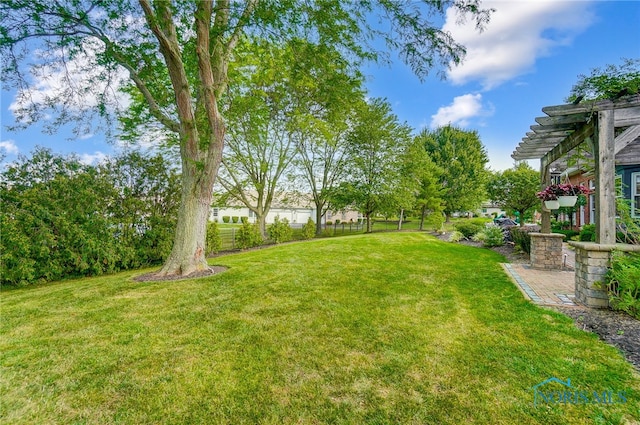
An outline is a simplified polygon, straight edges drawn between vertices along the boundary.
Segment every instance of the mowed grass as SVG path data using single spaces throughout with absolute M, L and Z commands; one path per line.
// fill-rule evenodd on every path
M 89 279 L 59 282 L 40 287 L 2 291 L 1 329 L 0 422 L 8 424 L 531 424 L 639 423 L 640 419 L 640 377 L 616 350 L 575 327 L 569 318 L 526 302 L 498 265 L 502 258 L 491 251 L 441 242 L 423 233 L 382 233 L 283 245 L 214 259 L 213 263 L 230 268 L 217 276 L 183 281 L 138 283 L 131 278 L 148 270 Z M 587 392 L 625 391 L 627 403 L 534 405 L 533 386 L 549 378 L 570 379 L 574 388 Z M 547 390 L 562 390 L 555 383 Z

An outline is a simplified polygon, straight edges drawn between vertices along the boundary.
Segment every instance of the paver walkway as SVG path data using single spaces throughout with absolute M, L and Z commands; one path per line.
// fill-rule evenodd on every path
M 554 271 L 533 269 L 530 265 L 526 264 L 508 263 L 503 264 L 503 268 L 516 284 L 526 298 L 538 304 L 547 305 L 557 305 L 574 306 L 575 293 L 574 252 L 569 250 L 565 243 L 563 246 L 563 262 L 565 266 L 563 270 Z

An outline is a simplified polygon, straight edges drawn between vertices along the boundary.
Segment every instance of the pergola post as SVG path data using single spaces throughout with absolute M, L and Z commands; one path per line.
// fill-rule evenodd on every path
M 595 197 L 597 206 L 595 219 L 596 229 L 596 243 L 603 244 L 615 244 L 616 240 L 616 219 L 615 162 L 615 155 L 614 110 L 612 109 L 598 111 L 596 147 L 595 152 L 595 172 L 596 188 Z
M 547 234 L 551 233 L 551 212 L 544 204 L 541 200 L 542 207 L 541 208 L 541 233 Z M 542 158 L 540 162 L 541 188 L 541 190 L 550 185 L 551 181 L 551 176 L 549 170 L 549 165 L 546 160 L 546 158 Z

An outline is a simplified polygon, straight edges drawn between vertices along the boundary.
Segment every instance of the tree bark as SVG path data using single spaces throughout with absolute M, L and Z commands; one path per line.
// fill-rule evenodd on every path
M 316 235 L 321 237 L 322 233 L 322 225 L 321 221 L 323 216 L 322 212 L 322 208 L 320 207 L 316 204 Z

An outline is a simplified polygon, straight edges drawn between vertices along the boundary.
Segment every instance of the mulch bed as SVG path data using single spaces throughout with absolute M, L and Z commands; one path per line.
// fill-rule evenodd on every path
M 135 281 L 141 282 L 160 281 L 178 281 L 182 280 L 198 278 L 210 276 L 226 271 L 227 269 L 226 267 L 218 266 L 210 266 L 209 268 L 204 270 L 195 272 L 185 276 L 175 275 L 158 276 L 157 273 L 159 272 L 152 272 L 137 276 L 132 279 Z

